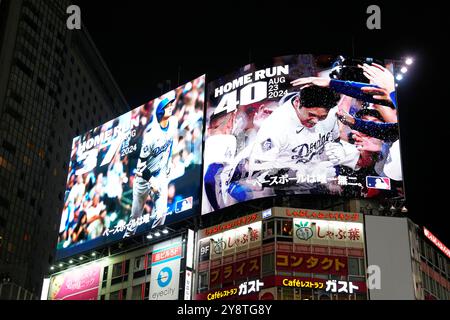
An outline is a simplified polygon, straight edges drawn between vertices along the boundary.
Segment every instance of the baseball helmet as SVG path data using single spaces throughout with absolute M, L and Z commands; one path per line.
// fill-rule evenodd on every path
M 159 122 L 161 121 L 164 116 L 165 112 L 165 109 L 168 105 L 176 100 L 176 97 L 174 92 L 172 92 L 165 96 L 165 98 L 160 101 L 157 107 L 156 111 L 156 115 Z

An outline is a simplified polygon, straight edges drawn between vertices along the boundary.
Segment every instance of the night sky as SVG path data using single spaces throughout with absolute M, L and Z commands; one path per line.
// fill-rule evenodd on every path
M 369 15 L 365 12 L 371 2 L 355 1 L 335 2 L 317 2 L 294 1 L 250 2 L 243 8 L 242 1 L 201 2 L 187 1 L 177 5 L 172 1 L 159 1 L 157 8 L 152 1 L 131 0 L 127 1 L 79 0 L 83 21 L 130 106 L 137 106 L 160 95 L 158 83 L 170 80 L 172 89 L 207 72 L 210 81 L 250 62 L 260 61 L 275 56 L 305 53 L 354 55 L 397 59 L 410 55 L 415 58 L 415 64 L 400 85 L 398 91 L 403 164 L 405 178 L 408 216 L 421 226 L 425 226 L 450 247 L 450 238 L 446 216 L 450 212 L 447 208 L 449 174 L 448 155 L 449 129 L 448 104 L 449 83 L 446 73 L 449 65 L 447 49 L 442 48 L 449 37 L 444 33 L 445 15 L 446 11 L 439 5 L 430 3 L 426 8 L 414 2 L 388 3 L 375 2 L 381 7 L 382 19 L 382 30 L 367 30 L 366 21 Z M 226 6 L 218 7 L 218 3 Z

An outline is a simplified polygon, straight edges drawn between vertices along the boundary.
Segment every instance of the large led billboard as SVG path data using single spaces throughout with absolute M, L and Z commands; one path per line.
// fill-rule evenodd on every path
M 73 142 L 63 212 L 59 232 L 59 239 L 57 249 L 58 258 L 63 258 L 110 242 L 137 235 L 156 227 L 167 225 L 191 216 L 200 209 L 199 196 L 201 185 L 202 141 L 203 130 L 205 77 L 202 76 L 176 89 L 74 139 Z
M 324 55 L 295 55 L 275 58 L 270 64 L 252 64 L 208 84 L 204 160 L 204 174 L 202 214 L 206 214 L 234 204 L 265 197 L 306 194 L 336 196 L 351 198 L 385 198 L 403 195 L 402 172 L 400 154 L 398 116 L 392 63 L 368 58 L 358 58 Z

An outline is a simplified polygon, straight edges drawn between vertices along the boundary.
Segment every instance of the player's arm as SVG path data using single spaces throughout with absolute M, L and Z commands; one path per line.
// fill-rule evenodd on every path
M 369 136 L 388 142 L 396 142 L 399 138 L 399 127 L 398 123 L 379 123 L 371 121 L 367 121 L 357 118 L 353 117 L 347 113 L 342 111 L 338 111 L 337 115 L 340 121 L 349 126 L 354 130 L 365 134 Z
M 379 104 L 384 105 L 391 105 L 391 101 L 382 100 L 373 98 L 375 97 L 366 91 L 371 88 L 380 89 L 380 87 L 376 85 L 364 83 L 349 81 L 344 81 L 340 80 L 330 79 L 315 77 L 309 77 L 305 78 L 300 78 L 290 83 L 294 86 L 307 86 L 314 85 L 322 87 L 329 88 L 339 93 L 367 102 Z
M 151 131 L 150 125 L 146 130 L 142 143 L 141 150 L 139 155 L 138 162 L 136 170 L 136 176 L 140 177 L 147 181 L 149 181 L 153 174 L 150 170 L 147 163 L 153 153 L 154 141 L 153 135 L 149 134 Z
M 216 184 L 216 177 L 218 176 L 219 172 L 223 170 L 225 164 L 221 163 L 213 163 L 208 166 L 208 167 L 205 173 L 204 178 L 204 182 L 205 192 L 209 202 L 215 211 L 220 209 L 216 196 L 217 185 Z

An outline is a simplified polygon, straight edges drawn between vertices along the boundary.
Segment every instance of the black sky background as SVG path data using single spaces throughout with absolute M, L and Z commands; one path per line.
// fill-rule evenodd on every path
M 180 3 L 165 1 L 160 2 L 131 0 L 126 1 L 78 0 L 82 13 L 82 19 L 131 108 L 154 98 L 161 94 L 158 83 L 170 80 L 172 89 L 207 72 L 209 81 L 251 62 L 258 62 L 276 56 L 301 53 L 340 54 L 398 59 L 410 55 L 414 57 L 416 62 L 398 88 L 403 165 L 405 178 L 408 216 L 421 226 L 425 226 L 449 247 L 450 239 L 447 216 L 450 212 L 448 208 L 449 158 L 449 81 L 447 76 L 449 60 L 448 34 L 444 28 L 449 22 L 441 3 L 428 1 L 420 3 L 409 1 L 374 2 L 360 1 L 273 1 L 269 2 L 219 1 L 199 2 L 191 1 Z M 367 30 L 367 7 L 371 4 L 379 4 L 382 14 L 382 30 Z

